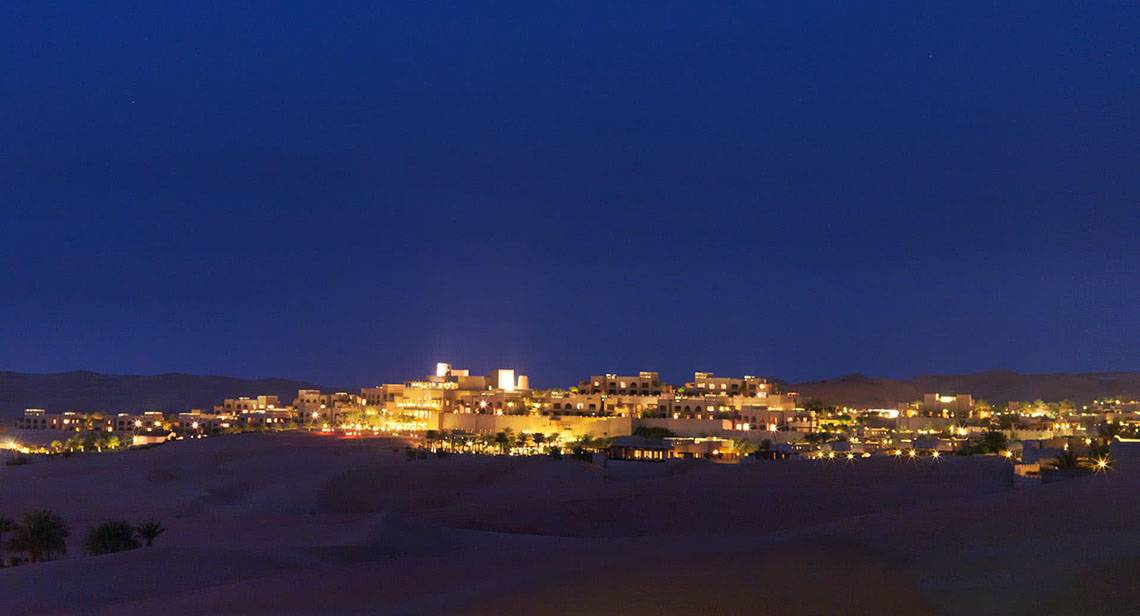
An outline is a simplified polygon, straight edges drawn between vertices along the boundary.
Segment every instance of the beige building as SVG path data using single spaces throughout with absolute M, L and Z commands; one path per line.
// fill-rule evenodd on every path
M 25 410 L 22 416 L 17 419 L 16 428 L 23 430 L 63 430 L 62 421 L 63 417 L 59 414 L 52 414 L 48 413 L 43 409 L 34 409 L 30 408 Z
M 713 394 L 727 396 L 765 397 L 770 393 L 775 393 L 772 386 L 766 379 L 748 375 L 741 378 L 731 377 L 719 377 L 710 372 L 695 372 L 693 381 L 685 384 L 686 394 L 693 395 Z
M 260 395 L 255 397 L 244 397 L 225 399 L 222 405 L 215 407 L 215 411 L 235 414 L 248 411 L 267 410 L 281 408 L 281 405 L 278 396 L 272 395 Z
M 900 403 L 899 408 L 900 417 L 914 417 L 918 416 L 956 418 L 962 419 L 971 417 L 974 409 L 974 400 L 970 394 L 955 394 L 925 393 L 921 402 L 907 403 Z
M 505 367 L 480 376 L 441 361 L 433 373 L 416 380 L 362 388 L 359 395 L 325 394 L 317 390 L 300 390 L 294 402 L 304 424 L 324 429 L 344 428 L 349 430 L 420 431 L 431 429 L 464 429 L 456 424 L 481 419 L 461 420 L 454 416 L 535 417 L 545 430 L 553 427 L 544 422 L 566 420 L 572 417 L 637 419 L 651 417 L 732 421 L 731 428 L 747 430 L 775 425 L 785 431 L 800 417 L 789 412 L 795 410 L 795 396 L 778 394 L 766 379 L 750 376 L 735 378 L 697 372 L 685 395 L 661 380 L 658 372 L 644 371 L 628 376 L 609 374 L 592 376 L 573 389 L 531 390 L 527 376 Z M 238 408 L 251 403 L 235 398 L 228 407 Z
M 580 393 L 615 395 L 652 396 L 659 396 L 672 392 L 672 386 L 662 382 L 658 372 L 650 371 L 641 371 L 637 375 L 623 376 L 614 374 L 596 375 L 580 383 L 578 387 Z

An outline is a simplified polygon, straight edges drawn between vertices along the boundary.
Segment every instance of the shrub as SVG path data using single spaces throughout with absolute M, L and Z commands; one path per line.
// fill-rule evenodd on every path
M 11 457 L 5 461 L 5 465 L 10 466 L 15 466 L 29 464 L 30 462 L 30 458 L 23 454 L 18 454 Z
M 138 534 L 145 542 L 147 547 L 151 547 L 155 539 L 162 534 L 166 532 L 167 529 L 163 527 L 160 522 L 154 519 L 150 519 L 136 527 L 135 530 Z
M 86 537 L 83 544 L 84 550 L 93 555 L 99 555 L 134 549 L 140 547 L 140 543 L 135 537 L 135 530 L 130 524 L 124 521 L 108 521 L 91 528 Z
M 674 437 L 677 435 L 674 432 L 666 428 L 660 427 L 639 426 L 633 430 L 633 435 L 654 438 L 661 438 Z
M 27 513 L 13 532 L 13 536 L 8 545 L 11 550 L 26 553 L 30 561 L 35 562 L 50 559 L 54 554 L 66 552 L 66 539 L 70 533 L 68 528 L 61 517 L 47 510 L 40 510 Z

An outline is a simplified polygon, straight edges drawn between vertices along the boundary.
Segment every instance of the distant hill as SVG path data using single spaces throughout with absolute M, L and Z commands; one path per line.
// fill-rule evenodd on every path
M 44 374 L 35 374 L 0 371 L 0 417 L 13 417 L 26 408 L 44 408 L 50 411 L 125 411 L 160 410 L 175 412 L 193 408 L 208 409 L 221 402 L 224 398 L 265 394 L 278 395 L 284 403 L 291 402 L 300 388 L 320 388 L 312 383 L 275 378 L 247 379 L 219 376 L 204 376 L 174 373 L 149 376 L 113 375 L 84 371 Z
M 970 393 L 974 398 L 995 402 L 1042 399 L 1047 401 L 1067 399 L 1076 402 L 1084 402 L 1101 397 L 1122 396 L 1131 399 L 1140 398 L 1140 372 L 1068 373 L 1046 374 L 1022 374 L 1006 370 L 997 370 L 965 375 L 921 376 L 908 379 L 871 378 L 860 374 L 849 375 L 832 379 L 787 385 L 800 393 L 802 398 L 814 398 L 825 402 L 860 407 L 892 407 L 899 402 L 921 399 L 923 393 Z
M 149 376 L 113 375 L 84 371 L 47 374 L 33 374 L 0 371 L 0 418 L 17 416 L 24 408 L 44 408 L 50 411 L 105 411 L 110 412 L 152 410 L 175 412 L 194 408 L 209 409 L 225 398 L 266 394 L 278 395 L 285 404 L 292 401 L 298 389 L 310 388 L 331 389 L 307 382 L 275 378 L 253 379 L 173 373 Z M 899 402 L 920 399 L 923 393 L 971 393 L 975 398 L 996 402 L 1033 399 L 1087 401 L 1095 398 L 1118 395 L 1133 399 L 1140 398 L 1140 372 L 1126 372 L 1065 374 L 1026 374 L 1000 370 L 965 375 L 923 376 L 907 379 L 872 378 L 857 374 L 825 380 L 785 385 L 805 398 L 859 407 L 893 407 Z

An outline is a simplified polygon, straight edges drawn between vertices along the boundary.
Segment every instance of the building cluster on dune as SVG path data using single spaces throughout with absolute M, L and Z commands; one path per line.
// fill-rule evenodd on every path
M 830 407 L 783 392 L 759 378 L 726 379 L 703 373 L 681 387 L 662 383 L 655 373 L 595 376 L 563 391 L 530 388 L 526 378 L 505 370 L 478 377 L 442 364 L 435 374 L 401 384 L 367 388 L 358 395 L 303 390 L 286 405 L 271 396 L 227 399 L 210 411 L 106 415 L 29 410 L 14 437 L 107 447 L 111 440 L 166 443 L 143 453 L 69 456 L 71 449 L 24 447 L 27 465 L 0 466 L 0 501 L 24 537 L 39 518 L 68 530 L 48 555 L 36 555 L 23 540 L 6 544 L 0 588 L 1 613 L 77 612 L 97 607 L 107 613 L 286 611 L 290 613 L 523 613 L 537 606 L 628 613 L 708 612 L 709 605 L 762 606 L 784 613 L 841 613 L 855 605 L 874 613 L 929 613 L 979 605 L 998 613 L 1057 613 L 1056 605 L 1087 605 L 1088 577 L 1072 575 L 1072 563 L 1127 590 L 1140 543 L 1134 508 L 1140 500 L 1140 441 L 1131 440 L 1138 417 L 1136 402 L 1109 400 L 1078 407 L 1045 402 L 991 406 L 965 395 L 933 395 L 889 409 Z M 131 541 L 130 524 L 139 522 L 170 530 L 150 549 Z M 127 541 L 108 554 L 92 541 L 105 530 L 126 525 Z M 1056 518 L 1041 511 L 1064 511 L 1081 522 L 1058 535 Z M 1111 469 L 1096 468 L 1109 433 Z M 230 437 L 214 434 L 281 431 Z M 31 563 L 61 557 L 46 567 Z
M 137 445 L 178 437 L 233 431 L 295 429 L 363 435 L 396 435 L 424 438 L 430 448 L 455 446 L 457 434 L 484 438 L 485 447 L 465 450 L 523 454 L 544 453 L 585 441 L 617 458 L 645 460 L 697 457 L 733 460 L 749 454 L 782 457 L 793 455 L 849 459 L 875 454 L 938 456 L 951 453 L 989 453 L 1021 458 L 1030 476 L 1040 470 L 1040 463 L 1070 452 L 1095 461 L 1113 435 L 1131 436 L 1140 424 L 1140 406 L 1135 401 L 1101 400 L 1079 408 L 1066 402 L 1008 403 L 997 407 L 966 394 L 926 394 L 921 401 L 901 401 L 895 408 L 863 409 L 824 405 L 781 390 L 774 382 L 755 376 L 725 377 L 702 371 L 680 386 L 663 381 L 658 372 L 643 371 L 634 375 L 596 374 L 569 388 L 531 388 L 528 377 L 508 368 L 480 375 L 439 362 L 434 373 L 415 380 L 362 388 L 358 394 L 302 389 L 289 404 L 272 395 L 230 398 L 208 411 L 120 413 L 49 413 L 41 409 L 28 409 L 16 425 L 19 430 L 119 434 Z

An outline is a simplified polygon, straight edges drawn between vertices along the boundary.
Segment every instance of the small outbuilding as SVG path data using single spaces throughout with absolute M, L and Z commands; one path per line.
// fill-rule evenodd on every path
M 645 461 L 664 461 L 675 457 L 672 444 L 663 439 L 640 436 L 624 436 L 614 440 L 609 449 L 609 459 L 620 460 Z

